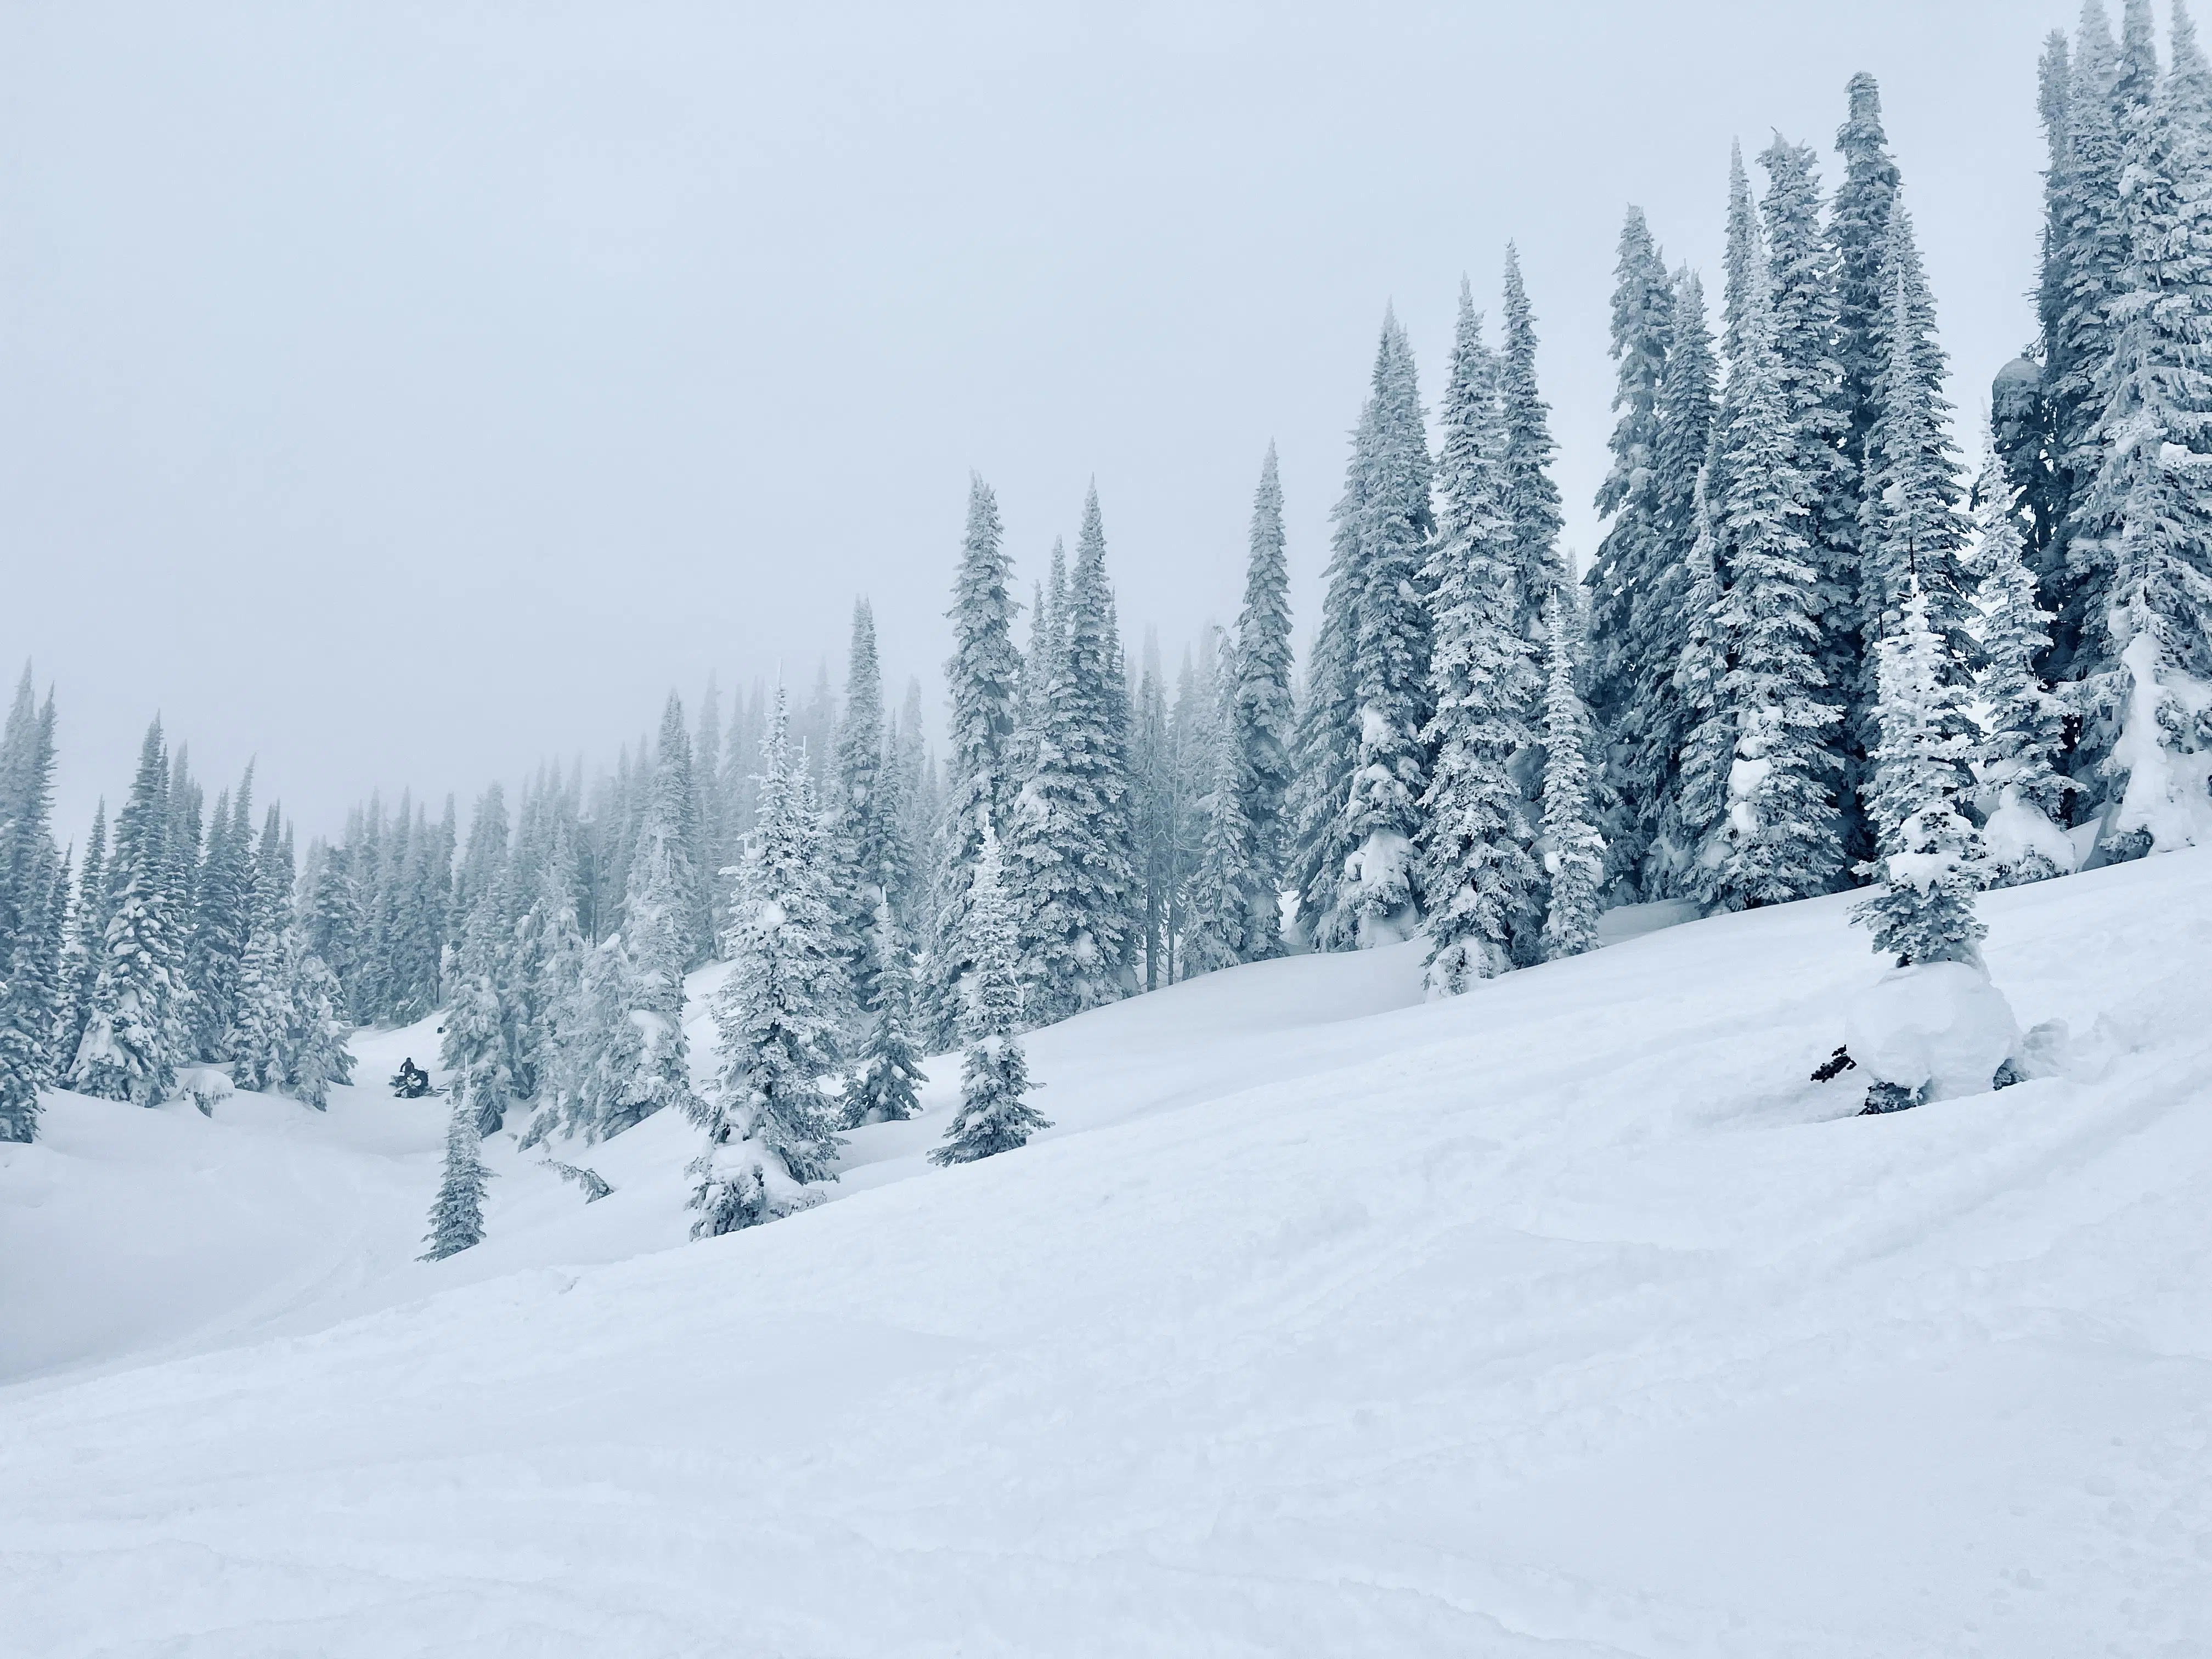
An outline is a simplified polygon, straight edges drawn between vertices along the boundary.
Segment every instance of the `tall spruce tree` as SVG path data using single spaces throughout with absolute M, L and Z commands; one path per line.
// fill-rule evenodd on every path
M 712 1004 L 718 1035 L 718 1077 L 696 1115 L 708 1133 L 706 1148 L 690 1167 L 694 1237 L 714 1236 L 773 1218 L 806 1201 L 793 1188 L 834 1177 L 837 1112 L 823 1085 L 842 1060 L 838 1032 L 848 1017 L 850 992 L 836 943 L 824 829 L 802 758 L 789 746 L 787 704 L 779 686 L 763 746 L 756 829 L 744 854 L 728 951 L 733 967 Z
M 1838 274 L 1834 245 L 1821 225 L 1817 157 L 1811 149 L 1778 137 L 1758 158 L 1770 181 L 1761 202 L 1775 365 L 1791 428 L 1793 461 L 1808 492 L 1803 525 L 1808 562 L 1814 572 L 1811 613 L 1819 630 L 1813 653 L 1823 684 L 1837 699 L 1857 680 L 1863 647 L 1858 615 L 1860 477 L 1845 452 L 1850 425 L 1842 363 L 1838 360 Z M 1863 856 L 1867 843 L 1856 795 L 1861 768 L 1856 755 L 1848 752 L 1838 775 L 1838 801 L 1847 855 Z
M 38 1091 L 52 1079 L 61 996 L 57 884 L 59 861 L 50 828 L 56 720 L 52 694 L 40 706 L 27 664 L 0 738 L 0 1140 L 29 1141 L 33 1138 L 40 1113 Z
M 502 1126 L 514 1079 L 507 1060 L 508 1046 L 501 990 L 507 981 L 506 942 L 500 887 L 495 884 L 478 890 L 455 965 L 449 1004 L 445 1011 L 441 1062 L 448 1073 L 454 1098 L 471 1101 L 477 1113 L 478 1134 L 495 1134 Z
M 1233 645 L 1223 640 L 1211 656 L 1210 684 L 1204 693 L 1212 702 L 1214 715 L 1193 748 L 1192 809 L 1196 823 L 1182 949 L 1183 976 L 1210 972 L 1244 960 L 1250 897 L 1248 888 L 1251 834 L 1243 815 L 1243 766 L 1236 720 L 1238 673 Z
M 1721 526 L 1711 497 L 1712 468 L 1700 471 L 1695 495 L 1698 532 L 1692 545 L 1684 592 L 1685 638 L 1672 689 L 1680 713 L 1682 736 L 1656 848 L 1665 896 L 1711 902 L 1719 853 L 1716 839 L 1728 809 L 1729 783 L 1741 724 L 1738 711 L 1727 694 L 1731 654 L 1731 633 L 1716 552 Z
M 1245 912 L 1242 926 L 1243 960 L 1268 958 L 1282 953 L 1280 902 L 1291 826 L 1286 818 L 1291 787 L 1294 716 L 1289 586 L 1281 493 L 1275 447 L 1270 442 L 1254 498 L 1244 596 L 1237 626 L 1235 685 L 1232 728 L 1237 768 L 1237 807 L 1249 837 L 1240 882 Z
M 994 494 L 980 477 L 971 477 L 967 520 L 951 612 L 956 646 L 945 670 L 949 704 L 944 829 L 939 839 L 933 933 L 936 947 L 920 1014 L 932 1047 L 953 1042 L 958 1018 L 958 985 L 972 967 L 964 956 L 969 890 L 981 851 L 980 828 L 984 814 L 1001 818 L 1019 784 L 1006 770 L 1006 751 L 1019 711 L 1022 664 L 1011 632 L 1014 604 L 1007 587 L 1011 569 Z
M 1711 827 L 1696 890 L 1705 902 L 1732 909 L 1792 900 L 1830 890 L 1841 878 L 1844 853 L 1835 798 L 1838 780 L 1835 741 L 1842 712 L 1820 670 L 1821 603 L 1808 530 L 1814 490 L 1798 466 L 1796 431 L 1778 362 L 1767 266 L 1753 227 L 1742 318 L 1730 319 L 1729 335 L 1741 342 L 1740 356 L 1731 361 L 1715 429 L 1714 449 L 1725 454 L 1717 499 L 1708 491 L 1713 564 L 1724 587 L 1717 617 L 1729 665 L 1717 693 L 1735 738 L 1724 817 Z M 1733 189 L 1747 193 L 1739 161 Z
M 1901 197 L 1894 200 L 1880 269 L 1887 306 L 1870 337 L 1878 371 L 1875 380 L 1875 418 L 1868 433 L 1861 527 L 1860 611 L 1870 638 L 1879 639 L 1897 626 L 1907 592 L 1916 584 L 1926 600 L 1929 623 L 1946 641 L 1945 661 L 1963 678 L 1973 659 L 1972 596 L 1962 562 L 1966 526 L 1960 514 L 1956 452 L 1949 434 L 1949 404 L 1941 393 L 1947 358 L 1936 337 L 1934 312 L 1906 208 Z
M 1536 371 L 1537 336 L 1516 247 L 1509 243 L 1505 264 L 1502 343 L 1498 363 L 1499 397 L 1505 441 L 1498 463 L 1505 511 L 1510 522 L 1521 634 L 1540 654 L 1543 647 L 1545 609 L 1552 592 L 1568 579 L 1559 543 L 1562 525 L 1559 494 L 1549 473 L 1555 447 L 1549 430 L 1549 406 L 1540 395 Z M 1528 714 L 1533 721 L 1537 713 L 1533 702 Z
M 669 877 L 680 896 L 676 915 L 684 970 L 702 965 L 714 952 L 711 893 L 714 875 L 703 866 L 704 847 L 690 738 L 679 698 L 672 691 L 665 704 L 658 744 L 647 819 L 656 825 L 673 824 L 673 836 L 664 839 L 655 855 L 670 860 Z M 824 728 L 812 757 L 819 766 L 830 748 L 828 727 Z
M 314 1110 L 325 1110 L 331 1086 L 350 1083 L 354 1060 L 348 1042 L 348 1030 L 339 1011 L 340 991 L 334 975 L 312 953 L 295 951 L 288 997 L 287 1084 L 297 1099 Z
M 1836 147 L 1844 161 L 1844 175 L 1832 205 L 1829 232 L 1835 258 L 1836 324 L 1834 354 L 1840 373 L 1843 408 L 1850 423 L 1843 436 L 1844 453 L 1855 478 L 1863 470 L 1867 441 L 1880 408 L 1875 385 L 1882 363 L 1875 342 L 1889 303 L 1881 275 L 1883 246 L 1900 179 L 1881 123 L 1879 87 L 1873 75 L 1860 71 L 1847 82 L 1848 115 L 1837 134 Z
M 2037 294 L 2038 339 L 2026 352 L 2001 368 L 1992 383 L 1991 400 L 1995 439 L 2008 489 L 2027 516 L 2028 563 L 2041 581 L 2046 570 L 2058 575 L 2063 562 L 2052 560 L 2058 526 L 2069 509 L 2069 477 L 2063 466 L 2051 388 L 2067 372 L 2065 316 L 2069 282 L 2071 195 L 2074 186 L 2070 122 L 2071 57 L 2063 30 L 2047 35 L 2038 70 L 2038 108 L 2046 149 Z
M 2170 69 L 2162 91 L 2177 144 L 2194 152 L 2193 159 L 2200 165 L 2205 162 L 2207 146 L 2212 146 L 2212 67 L 2198 42 L 2193 21 L 2184 0 L 2173 0 L 2171 8 Z
M 1555 592 L 1548 605 L 1549 639 L 1545 731 L 1546 761 L 1542 799 L 1545 867 L 1550 878 L 1542 938 L 1546 959 L 1553 961 L 1595 949 L 1605 858 L 1603 840 L 1595 826 L 1589 753 L 1591 733 L 1587 712 L 1576 689 L 1572 642 L 1562 596 Z
M 896 804 L 895 783 L 887 776 L 882 690 L 872 609 L 863 599 L 854 604 L 844 711 L 837 738 L 830 810 L 834 821 L 826 844 L 831 868 L 835 943 L 843 957 L 857 1007 L 865 1012 L 875 1007 L 873 927 L 877 912 L 887 901 L 896 879 L 898 827 L 890 813 Z
M 2073 697 L 2082 723 L 2070 768 L 2089 807 L 2106 812 L 2101 836 L 2107 856 L 2125 857 L 2212 837 L 2205 780 L 2212 767 L 2212 722 L 2203 692 L 2212 681 L 2212 219 L 2203 154 L 2163 94 L 2129 112 L 2122 197 L 2127 253 L 2108 316 L 2112 350 L 2096 386 L 2103 408 L 2094 434 L 2101 462 L 2079 512 L 2068 562 L 2084 612 Z
M 514 1013 L 519 1064 L 517 1088 L 531 1096 L 544 1097 L 560 1049 L 562 1022 L 580 985 L 586 950 L 575 897 L 578 883 L 573 832 L 566 821 L 556 819 L 551 827 L 545 856 L 534 878 L 534 891 L 519 933 L 510 983 L 519 1006 Z
M 897 890 L 892 896 L 893 911 L 917 948 L 926 948 L 935 921 L 925 902 L 931 853 L 943 823 L 934 787 L 934 769 L 926 742 L 920 678 L 910 675 L 890 744 L 891 770 L 896 780 L 896 838 L 901 862 L 897 872 Z
M 1674 277 L 1675 310 L 1665 374 L 1661 389 L 1655 487 L 1656 531 L 1663 550 L 1651 579 L 1637 591 L 1626 620 L 1632 639 L 1633 682 L 1607 734 L 1611 793 L 1623 805 L 1612 822 L 1631 839 L 1620 862 L 1634 853 L 1638 893 L 1646 900 L 1672 896 L 1682 890 L 1682 757 L 1689 744 L 1694 715 L 1683 686 L 1705 683 L 1700 675 L 1680 678 L 1693 617 L 1706 616 L 1713 596 L 1692 601 L 1693 554 L 1700 528 L 1699 488 L 1717 408 L 1717 369 L 1700 280 L 1686 268 Z
M 692 750 L 692 781 L 697 805 L 697 870 L 708 906 L 707 939 L 712 954 L 726 924 L 726 885 L 719 874 L 729 860 L 730 823 L 726 796 L 720 695 L 716 677 L 710 673 L 701 706 Z
M 1425 738 L 1434 757 L 1419 836 L 1428 951 L 1425 975 L 1431 996 L 1455 994 L 1514 965 L 1516 941 L 1533 934 L 1540 912 L 1540 879 L 1532 853 L 1533 834 L 1512 764 L 1534 741 L 1528 716 L 1536 674 L 1529 643 L 1519 629 L 1519 587 L 1502 460 L 1508 441 L 1498 393 L 1497 362 L 1484 343 L 1481 320 L 1463 280 L 1449 373 L 1440 414 L 1441 439 L 1437 469 L 1442 506 L 1434 546 L 1422 578 L 1433 612 L 1431 678 L 1435 708 Z
M 2102 5 L 2086 0 L 2063 96 L 2065 167 L 2052 199 L 2039 301 L 2045 314 L 2045 392 L 2060 508 L 2040 570 L 2045 603 L 2057 612 L 2051 672 L 2069 678 L 2079 673 L 2074 663 L 2094 623 L 2094 599 L 2072 569 L 2090 490 L 2103 465 L 2099 429 L 2106 398 L 2102 388 L 2114 349 L 2114 306 L 2126 288 L 2130 243 L 2121 188 L 2126 134 L 2115 99 L 2123 66 Z
M 94 988 L 104 957 L 103 942 L 111 905 L 106 880 L 106 818 L 104 797 L 97 805 L 84 856 L 78 871 L 75 901 L 70 909 L 52 1058 L 56 1076 L 65 1077 L 77 1052 L 89 1013 Z
M 1156 633 L 1148 628 L 1144 642 L 1131 753 L 1139 864 L 1143 897 L 1141 918 L 1145 990 L 1172 981 L 1170 950 L 1176 878 L 1176 821 L 1180 807 L 1178 769 L 1176 766 L 1168 702 Z
M 38 1090 L 53 1079 L 55 1036 L 60 1020 L 60 918 L 54 915 L 60 857 L 53 844 L 53 691 L 40 707 L 27 663 L 0 737 L 0 1141 L 28 1141 L 38 1131 Z
M 1683 550 L 1668 544 L 1661 501 L 1662 403 L 1678 303 L 1675 289 L 1640 209 L 1629 207 L 1619 240 L 1612 309 L 1611 352 L 1616 368 L 1610 468 L 1595 496 L 1595 510 L 1611 521 L 1586 576 L 1593 654 L 1589 679 L 1590 712 L 1608 744 L 1609 793 L 1618 804 L 1607 821 L 1610 873 L 1632 888 L 1650 834 L 1638 802 L 1656 791 L 1656 781 L 1637 773 L 1629 730 L 1640 715 L 1637 705 L 1650 678 L 1647 657 L 1652 643 L 1638 624 L 1638 611 L 1654 586 L 1664 581 Z
M 1103 526 L 1095 485 L 1085 500 L 1074 566 L 1053 636 L 1056 656 L 1047 685 L 1033 771 L 1012 806 L 1006 862 L 1018 928 L 1025 1016 L 1033 1024 L 1048 1023 L 1127 994 L 1133 985 L 1139 893 L 1131 852 L 1133 838 L 1124 716 L 1115 707 L 1127 697 L 1115 637 L 1112 595 L 1105 577 Z
M 635 833 L 623 905 L 622 960 L 628 969 L 621 991 L 640 1045 L 634 1067 L 618 1089 L 604 1126 L 605 1133 L 616 1133 L 663 1109 L 696 1109 L 684 1025 L 684 972 L 698 946 L 693 931 L 701 915 L 694 868 L 690 860 L 689 767 L 683 748 L 671 742 L 650 780 L 642 820 Z M 680 715 L 672 729 L 675 738 L 684 738 Z
M 81 1092 L 150 1107 L 168 1098 L 185 1048 L 179 1006 L 182 987 L 175 909 L 171 897 L 170 769 L 158 718 L 147 731 L 130 795 L 116 822 L 115 845 L 107 878 L 113 895 L 84 1030 L 70 1073 L 70 1085 Z
M 251 812 L 252 768 L 249 765 L 234 797 L 228 790 L 219 796 L 210 823 L 197 891 L 184 972 L 193 990 L 190 1046 L 194 1058 L 230 1060 L 227 1038 L 235 1022 L 239 984 L 258 903 L 252 867 L 253 833 Z
M 290 1033 L 292 1024 L 293 963 L 298 941 L 271 916 L 258 917 L 242 962 L 233 1025 L 228 1038 L 234 1081 L 240 1089 L 272 1092 L 283 1087 L 289 1073 Z
M 1317 740 L 1315 759 L 1348 770 L 1341 783 L 1341 805 L 1326 819 L 1301 815 L 1315 848 L 1308 864 L 1326 866 L 1328 908 L 1315 917 L 1315 943 L 1327 950 L 1360 948 L 1408 937 L 1419 921 L 1412 850 L 1429 775 L 1422 735 L 1429 720 L 1427 606 L 1418 583 L 1432 532 L 1431 472 L 1411 347 L 1393 313 L 1386 313 L 1368 399 L 1340 503 L 1332 580 L 1346 588 L 1349 613 L 1328 649 L 1342 659 L 1316 660 L 1315 696 L 1331 699 L 1334 719 L 1350 728 Z M 1534 509 L 1534 501 L 1516 501 L 1509 479 L 1509 505 Z M 1320 777 L 1316 781 L 1334 799 L 1338 786 Z

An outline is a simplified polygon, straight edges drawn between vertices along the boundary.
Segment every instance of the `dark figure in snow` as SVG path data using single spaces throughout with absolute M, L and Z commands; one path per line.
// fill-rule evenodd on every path
M 389 1079 L 396 1097 L 404 1099 L 420 1098 L 430 1093 L 430 1080 L 427 1072 L 415 1064 L 410 1056 L 403 1060 L 402 1067 Z

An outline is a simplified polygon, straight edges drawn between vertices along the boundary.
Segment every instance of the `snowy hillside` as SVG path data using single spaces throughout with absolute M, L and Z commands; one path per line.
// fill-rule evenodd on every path
M 485 1245 L 435 1266 L 415 1262 L 441 1131 L 439 1103 L 392 1101 L 381 1078 L 436 1046 L 427 1027 L 374 1036 L 326 1118 L 253 1096 L 198 1114 L 58 1097 L 39 1144 L 0 1148 L 0 1631 L 21 1655 L 1379 1655 L 2075 1656 L 2212 1652 L 2212 853 L 2187 852 L 1986 896 L 1990 964 L 2023 1023 L 2069 1022 L 2062 1075 L 1879 1119 L 1852 1117 L 1864 1079 L 1805 1080 L 1841 1036 L 1843 999 L 1879 969 L 1838 898 L 1674 927 L 1496 981 L 1449 1004 L 1419 1004 L 1417 946 L 1243 967 L 1036 1033 L 1030 1054 L 1050 1131 L 1024 1152 L 947 1171 L 921 1163 L 951 1109 L 940 1062 L 923 1120 L 856 1133 L 835 1202 L 758 1231 L 684 1245 L 679 1174 L 696 1133 L 664 1115 L 601 1147 L 556 1149 L 614 1184 L 599 1203 L 499 1141 Z

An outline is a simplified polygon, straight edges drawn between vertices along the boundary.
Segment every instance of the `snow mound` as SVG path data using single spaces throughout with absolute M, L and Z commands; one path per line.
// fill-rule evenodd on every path
M 1984 967 L 1942 961 L 1894 969 L 1850 1000 L 1844 1041 L 1852 1060 L 1872 1077 L 1935 1101 L 1988 1091 L 1996 1069 L 2016 1052 L 2021 1035 L 2009 1004 Z
M 435 1175 L 441 1103 L 341 1090 L 327 1117 L 262 1097 L 149 1112 L 62 1098 L 52 1145 L 0 1149 L 0 1336 L 21 1367 L 0 1399 L 0 1627 L 9 1656 L 785 1655 L 1625 1659 L 2212 1652 L 2212 849 L 2193 849 L 1988 896 L 1990 968 L 2024 1023 L 2081 1032 L 2019 1087 L 1862 1119 L 1860 1075 L 1808 1083 L 1877 966 L 1842 896 L 1674 926 L 1423 1005 L 1419 945 L 1237 969 L 1073 1019 L 1031 1039 L 1037 1105 L 1056 1125 L 1020 1152 L 945 1171 L 922 1163 L 951 1115 L 954 1070 L 939 1063 L 918 1120 L 855 1132 L 828 1202 L 756 1231 L 684 1244 L 681 1171 L 698 1134 L 665 1113 L 599 1146 L 553 1151 L 610 1186 L 597 1201 L 495 1136 L 487 1242 L 438 1265 L 413 1262 Z M 389 1075 L 419 1030 L 363 1038 L 362 1077 Z

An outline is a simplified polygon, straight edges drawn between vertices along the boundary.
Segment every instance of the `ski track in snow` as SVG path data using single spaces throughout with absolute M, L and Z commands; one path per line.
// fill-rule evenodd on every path
M 46 1140 L 0 1150 L 0 1650 L 26 1656 L 2212 1656 L 2212 852 L 2180 853 L 1985 898 L 1990 969 L 2025 1025 L 2057 1017 L 2073 1031 L 2064 1075 L 1879 1119 L 1854 1119 L 1863 1073 L 1806 1081 L 1879 964 L 1849 926 L 1847 897 L 1635 933 L 1595 954 L 1419 1005 L 1419 946 L 1225 972 L 1033 1034 L 1036 1103 L 1056 1126 L 1023 1152 L 943 1172 L 921 1153 L 943 1133 L 957 1064 L 934 1064 L 923 1119 L 851 1136 L 844 1178 L 822 1208 L 726 1239 L 684 1244 L 681 1168 L 696 1133 L 663 1115 L 612 1143 L 490 1146 L 486 1244 L 438 1265 L 415 1261 L 442 1143 L 444 1103 L 389 1097 L 403 1054 L 428 1061 L 432 1024 L 365 1036 L 326 1117 L 240 1095 L 204 1121 L 189 1108 L 145 1112 L 58 1096 Z M 614 1183 L 598 1204 L 532 1161 L 549 1150 Z M 703 1076 L 712 1027 L 696 1002 L 693 1060 Z

